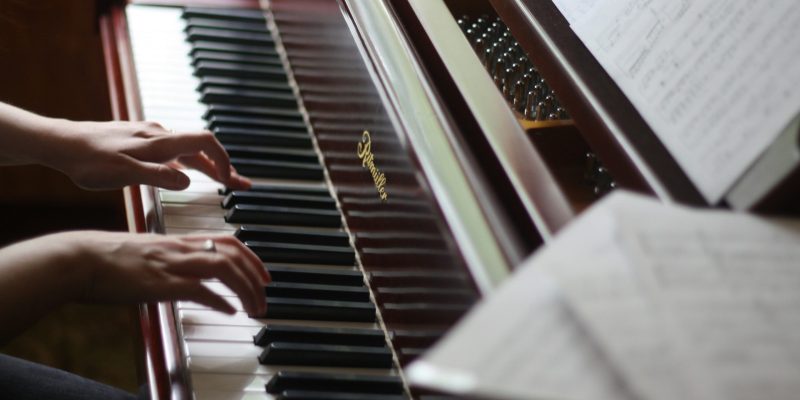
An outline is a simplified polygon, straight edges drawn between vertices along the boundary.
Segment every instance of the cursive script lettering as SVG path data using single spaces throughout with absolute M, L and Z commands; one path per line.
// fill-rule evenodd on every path
M 385 202 L 388 200 L 388 194 L 386 188 L 387 179 L 384 173 L 375 165 L 374 156 L 371 149 L 371 136 L 368 131 L 364 131 L 361 140 L 357 145 L 357 154 L 362 163 L 363 167 L 369 170 L 376 188 L 378 191 L 380 199 Z

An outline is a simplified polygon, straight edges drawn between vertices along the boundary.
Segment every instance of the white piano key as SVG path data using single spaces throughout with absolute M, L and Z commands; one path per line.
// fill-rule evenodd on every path
M 216 206 L 219 208 L 224 197 L 216 194 L 212 194 L 193 192 L 164 191 L 160 191 L 159 194 L 162 204 L 167 203 L 173 203 Z
M 165 214 L 164 217 L 164 223 L 167 228 L 179 228 L 205 230 L 235 230 L 241 226 L 237 224 L 229 224 L 219 217 L 208 217 L 188 216 Z
M 212 311 L 208 309 L 178 309 L 178 315 L 182 324 L 200 324 L 228 326 L 261 327 L 265 325 L 267 320 L 250 318 L 245 312 L 238 312 L 232 315 L 225 314 L 220 312 Z
M 181 9 L 166 7 L 147 7 L 131 6 L 126 9 L 133 53 L 145 120 L 155 120 L 172 129 L 181 130 L 198 130 L 203 128 L 205 124 L 202 119 L 205 108 L 199 101 L 199 95 L 196 91 L 199 81 L 193 75 L 189 56 L 190 46 L 186 41 L 183 31 L 185 24 L 181 17 Z M 162 109 L 168 104 L 173 106 L 181 105 L 184 110 L 192 110 L 194 115 L 186 111 L 182 112 L 180 118 L 165 115 L 156 111 Z
M 179 319 L 184 326 L 189 325 L 213 325 L 217 326 L 252 327 L 260 328 L 269 324 L 330 328 L 378 329 L 380 329 L 377 323 L 357 322 L 319 321 L 250 318 L 246 313 L 240 312 L 230 315 L 208 309 L 201 309 L 179 309 L 178 312 Z
M 167 227 L 165 230 L 165 234 L 170 235 L 214 235 L 227 234 L 232 235 L 235 233 L 235 229 L 200 229 L 182 228 Z
M 265 386 L 268 381 L 264 375 L 236 374 L 213 374 L 209 373 L 193 372 L 191 375 L 191 380 L 196 391 L 236 392 L 265 393 Z
M 164 213 L 169 213 L 170 215 L 191 216 L 203 217 L 214 216 L 218 218 L 224 214 L 224 210 L 218 205 L 189 204 L 187 203 L 163 203 L 162 205 Z
M 199 390 L 194 393 L 194 399 L 197 400 L 273 400 L 277 398 L 267 393 L 263 390 L 260 392 L 236 392 L 212 390 Z
M 263 350 L 262 348 L 252 343 L 207 341 L 201 341 L 187 340 L 185 348 L 187 357 L 222 357 L 251 358 L 256 359 Z
M 189 186 L 185 189 L 179 192 L 187 192 L 210 193 L 217 193 L 218 190 L 224 188 L 224 185 L 218 182 L 209 179 L 207 180 L 199 177 L 192 180 Z
M 217 390 L 199 389 L 194 392 L 194 399 L 197 400 L 274 400 L 277 398 L 265 392 L 265 388 L 262 387 L 260 391 L 223 391 Z
M 224 341 L 253 343 L 253 337 L 259 332 L 260 328 L 256 327 L 226 326 L 194 324 L 184 324 L 182 328 L 183 338 L 189 340 Z
M 259 364 L 257 357 L 243 357 L 245 358 L 222 356 L 218 357 L 212 356 L 196 356 L 194 357 L 188 357 L 189 370 L 193 373 L 245 374 L 259 375 L 264 376 L 266 380 L 272 375 L 279 371 L 311 372 L 324 373 L 334 373 L 368 375 L 377 376 L 392 376 L 397 374 L 392 370 L 361 368 L 308 367 L 296 366 L 265 366 Z

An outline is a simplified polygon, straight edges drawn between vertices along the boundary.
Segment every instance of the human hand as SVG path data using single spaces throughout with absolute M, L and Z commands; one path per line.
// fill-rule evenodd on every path
M 92 231 L 80 231 L 46 236 L 48 242 L 66 242 L 75 252 L 71 259 L 89 269 L 79 298 L 90 302 L 113 303 L 130 303 L 184 300 L 193 301 L 226 313 L 234 313 L 234 309 L 226 300 L 203 285 L 201 279 L 217 278 L 239 296 L 246 312 L 251 315 L 264 315 L 266 311 L 266 299 L 264 287 L 271 279 L 257 256 L 233 236 L 169 236 L 150 234 L 135 234 Z M 208 238 L 215 242 L 216 251 L 203 250 L 203 244 Z
M 176 168 L 175 162 L 200 171 L 231 188 L 246 189 L 252 184 L 248 179 L 239 175 L 232 166 L 225 150 L 209 131 L 189 132 L 170 132 L 157 123 L 147 122 L 79 122 L 64 120 L 54 120 L 49 129 L 50 139 L 41 145 L 40 162 L 65 173 L 79 186 L 88 189 L 111 189 L 136 184 L 145 184 L 173 190 L 185 189 L 190 182 L 188 177 Z

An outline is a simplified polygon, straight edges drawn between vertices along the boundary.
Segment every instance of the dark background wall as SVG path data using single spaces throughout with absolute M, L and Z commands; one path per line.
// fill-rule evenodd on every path
M 101 48 L 96 22 L 95 0 L 0 0 L 0 100 L 44 115 L 79 120 L 109 120 L 110 113 Z M 131 390 L 136 388 L 134 341 L 135 326 L 130 308 L 80 305 L 70 305 L 57 310 L 12 342 L 0 345 L 0 351 L 65 369 Z M 51 232 L 74 229 L 126 230 L 121 192 L 88 192 L 78 189 L 62 174 L 39 167 L 0 167 L 0 246 L 22 239 Z M 15 301 L 1 296 L 0 301 Z

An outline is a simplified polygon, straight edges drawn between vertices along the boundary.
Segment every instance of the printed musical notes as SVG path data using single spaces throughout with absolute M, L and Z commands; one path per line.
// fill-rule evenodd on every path
M 708 201 L 718 202 L 800 110 L 800 91 L 794 89 L 800 82 L 800 39 L 800 3 L 790 0 L 730 0 L 708 1 L 665 0 L 586 0 L 573 2 L 562 0 L 555 2 L 570 22 L 572 28 L 628 97 Z

